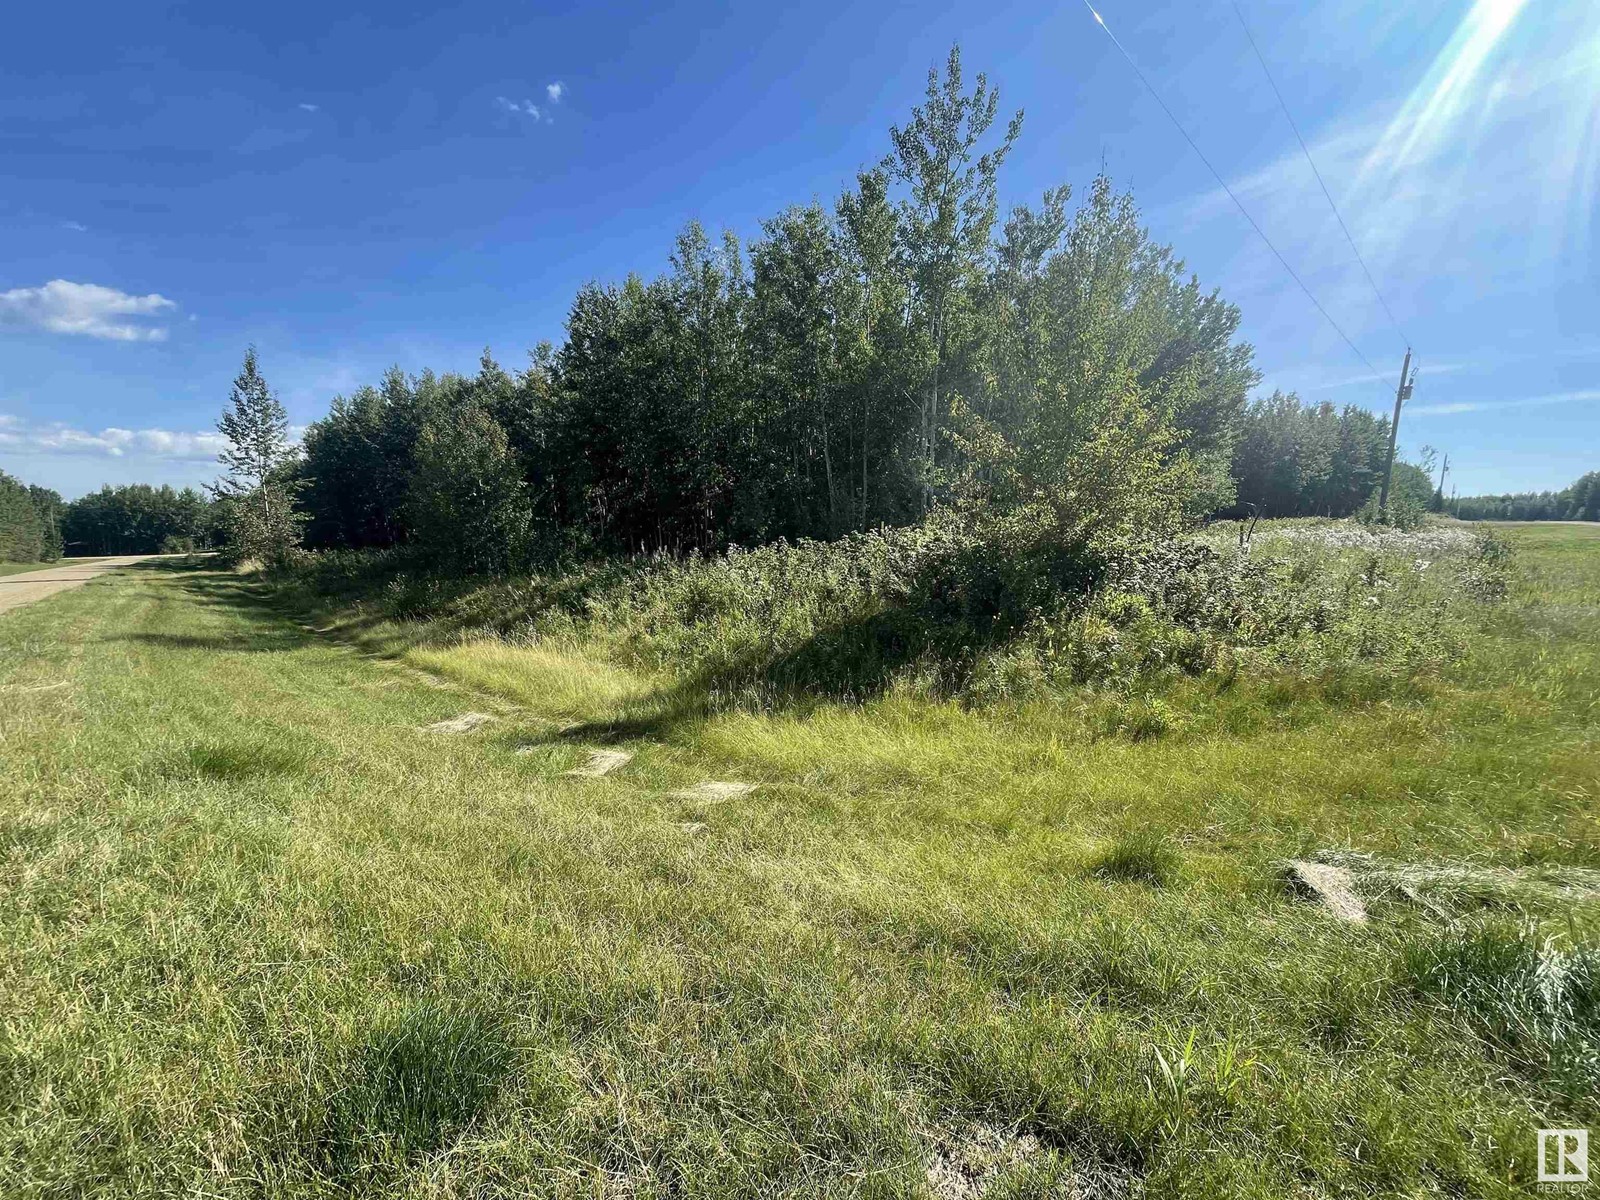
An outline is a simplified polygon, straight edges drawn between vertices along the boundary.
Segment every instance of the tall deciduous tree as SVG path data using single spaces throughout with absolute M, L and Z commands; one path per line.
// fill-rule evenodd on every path
M 855 529 L 882 523 L 899 524 L 909 516 L 906 506 L 914 491 L 917 398 L 914 394 L 915 339 L 908 325 L 910 286 L 900 246 L 898 213 L 889 198 L 889 175 L 881 168 L 859 174 L 856 187 L 842 195 L 835 209 L 843 267 L 853 286 L 840 289 L 849 306 L 840 323 L 841 352 L 855 440 L 851 482 L 857 487 Z
M 915 317 L 924 332 L 926 359 L 919 441 L 924 475 L 923 508 L 931 503 L 947 402 L 944 390 L 946 368 L 962 332 L 965 301 L 976 286 L 986 262 L 998 209 L 997 174 L 1021 129 L 1023 112 L 1014 113 L 999 144 L 990 150 L 979 150 L 997 115 L 999 96 L 981 72 L 970 95 L 964 88 L 959 47 L 951 47 L 942 82 L 936 69 L 930 69 L 924 103 L 914 108 L 907 126 L 890 128 L 893 151 L 882 164 L 892 180 L 905 186 L 899 229 L 906 261 L 915 289 Z
M 763 225 L 765 236 L 751 251 L 754 275 L 749 326 L 752 366 L 761 411 L 763 462 L 767 478 L 756 501 L 769 520 L 785 521 L 796 532 L 816 530 L 832 535 L 842 530 L 845 520 L 843 441 L 839 396 L 841 388 L 841 326 L 847 282 L 833 229 L 824 210 L 814 205 L 788 210 Z

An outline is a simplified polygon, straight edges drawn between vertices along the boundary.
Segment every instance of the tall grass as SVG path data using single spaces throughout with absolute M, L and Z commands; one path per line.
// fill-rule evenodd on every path
M 443 581 L 347 561 L 344 593 L 280 593 L 217 571 L 146 571 L 69 593 L 0 618 L 0 1174 L 4 1196 L 274 1195 L 918 1196 L 980 1129 L 1030 1153 L 991 1186 L 1175 1197 L 1522 1195 L 1532 1186 L 1535 1126 L 1592 1126 L 1600 1111 L 1562 1072 L 1592 1036 L 1587 981 L 1550 999 L 1528 985 L 1531 946 L 1591 962 L 1597 901 L 1553 886 L 1462 894 L 1446 918 L 1392 890 L 1372 898 L 1370 925 L 1352 931 L 1281 888 L 1278 862 L 1329 847 L 1393 862 L 1554 871 L 1596 861 L 1594 698 L 1600 691 L 1600 545 L 1592 531 L 1522 532 L 1505 603 L 1451 593 L 1455 559 L 1396 586 L 1441 599 L 1461 649 L 1412 690 L 1345 689 L 1235 635 L 1233 671 L 1154 668 L 1001 703 L 900 683 L 855 702 L 701 704 L 703 676 L 638 665 L 587 604 L 669 564 L 629 564 L 536 581 Z M 1518 941 L 1488 953 L 1471 945 L 1478 902 L 1506 911 Z M 603 782 L 562 773 L 600 744 L 624 745 L 635 757 Z M 761 782 L 757 791 L 712 805 L 677 795 L 705 778 Z M 417 730 L 470 709 L 497 719 L 457 738 Z M 1359 579 L 1368 547 L 1311 547 Z M 1155 587 L 1137 591 L 1153 615 L 1181 607 Z
M 1346 523 L 1288 523 L 1243 549 L 1218 535 L 1121 550 L 995 544 L 947 516 L 917 527 L 857 534 L 829 543 L 782 543 L 715 556 L 594 563 L 531 578 L 484 582 L 439 579 L 411 571 L 404 556 L 328 556 L 293 585 L 310 604 L 359 593 L 370 618 L 424 621 L 430 638 L 483 632 L 518 642 L 582 648 L 624 666 L 673 679 L 711 705 L 767 706 L 820 696 L 859 701 L 898 688 L 972 703 L 1032 701 L 1089 686 L 1148 692 L 1184 677 L 1210 677 L 1230 686 L 1241 673 L 1317 681 L 1331 694 L 1379 694 L 1458 660 L 1487 603 L 1503 598 L 1512 567 L 1503 540 L 1455 527 L 1371 534 Z M 1135 737 L 1161 733 L 1160 705 L 1130 715 L 1126 727 Z
M 1580 945 L 1565 950 L 1535 926 L 1501 919 L 1468 924 L 1437 936 L 1421 938 L 1406 952 L 1406 967 L 1418 991 L 1459 1009 L 1501 1057 L 1544 1087 L 1569 1109 L 1585 1108 L 1600 1091 L 1600 945 Z

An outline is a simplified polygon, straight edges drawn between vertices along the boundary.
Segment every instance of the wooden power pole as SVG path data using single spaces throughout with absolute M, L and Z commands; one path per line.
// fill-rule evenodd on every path
M 1380 512 L 1387 512 L 1396 449 L 1398 429 L 1403 402 L 1410 396 L 1412 389 L 1411 359 L 1412 353 L 1408 346 L 1405 357 L 1396 397 L 1390 434 L 1386 467 L 1380 494 Z

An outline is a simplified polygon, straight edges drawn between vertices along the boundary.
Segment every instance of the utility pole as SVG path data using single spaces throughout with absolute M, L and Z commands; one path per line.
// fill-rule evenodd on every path
M 1387 462 L 1383 482 L 1380 493 L 1380 514 L 1387 511 L 1392 478 L 1392 473 L 1395 455 L 1399 422 L 1403 403 L 1411 394 L 1413 379 L 1410 367 L 1412 354 L 1411 347 L 1407 348 L 1399 384 L 1397 390 L 1389 441 Z

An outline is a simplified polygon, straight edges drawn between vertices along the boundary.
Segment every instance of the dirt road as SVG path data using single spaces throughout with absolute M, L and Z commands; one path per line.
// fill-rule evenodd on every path
M 28 604 L 64 590 L 75 587 L 101 574 L 163 555 L 135 555 L 109 557 L 80 561 L 65 560 L 46 569 L 0 577 L 0 613 Z

